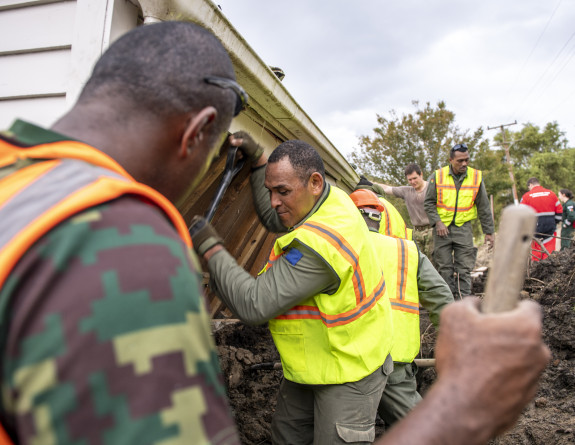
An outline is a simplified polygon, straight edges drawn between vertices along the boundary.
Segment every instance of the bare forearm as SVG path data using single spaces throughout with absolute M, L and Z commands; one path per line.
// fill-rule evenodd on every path
M 456 399 L 464 397 L 465 388 L 459 388 L 456 382 L 438 381 L 430 390 L 414 410 L 405 418 L 394 426 L 376 445 L 411 445 L 415 443 L 420 443 L 428 445 L 478 445 L 487 443 L 489 436 L 487 428 L 478 428 L 478 424 L 472 419 L 467 419 L 465 413 L 469 412 L 469 408 Z M 463 396 L 453 396 L 456 394 L 463 394 Z
M 380 183 L 374 183 L 374 187 L 376 185 L 386 194 L 393 194 L 392 187 L 386 184 Z

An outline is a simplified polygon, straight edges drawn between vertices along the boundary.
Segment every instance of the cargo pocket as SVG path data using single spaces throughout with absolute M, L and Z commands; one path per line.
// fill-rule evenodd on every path
M 375 439 L 375 424 L 344 424 L 336 423 L 336 427 L 337 433 L 340 439 L 347 443 L 372 443 Z
M 274 339 L 274 342 L 282 359 L 282 363 L 284 367 L 284 373 L 288 373 L 293 372 L 298 373 L 307 372 L 305 348 L 305 342 L 303 334 L 303 328 L 301 320 L 280 320 L 272 319 L 268 325 Z M 287 364 L 283 357 L 289 357 L 290 359 Z

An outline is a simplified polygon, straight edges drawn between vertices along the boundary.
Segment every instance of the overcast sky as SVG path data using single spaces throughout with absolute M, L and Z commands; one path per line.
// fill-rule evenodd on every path
M 492 127 L 517 121 L 510 129 L 518 132 L 524 123 L 530 122 L 543 128 L 547 122 L 557 121 L 569 140 L 571 146 L 575 146 L 575 0 L 359 0 L 353 1 L 293 0 L 282 2 L 257 0 L 215 0 L 232 24 L 268 65 L 281 67 L 286 75 L 283 83 L 294 98 L 338 149 L 346 155 L 358 146 L 358 136 L 371 135 L 376 123 L 376 114 L 389 117 L 389 110 L 395 110 L 399 115 L 414 112 L 413 100 L 434 105 L 443 100 L 456 115 L 456 122 L 461 130 Z M 486 135 L 493 137 L 497 130 L 489 130 Z

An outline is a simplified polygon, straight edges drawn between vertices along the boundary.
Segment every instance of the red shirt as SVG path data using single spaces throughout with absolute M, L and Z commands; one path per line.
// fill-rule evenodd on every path
M 561 221 L 562 206 L 554 192 L 537 185 L 523 195 L 521 202 L 534 208 L 538 216 L 536 232 L 540 233 L 553 235 L 556 223 Z

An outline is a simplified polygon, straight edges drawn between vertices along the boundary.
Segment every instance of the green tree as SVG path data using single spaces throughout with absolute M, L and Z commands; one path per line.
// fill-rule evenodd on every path
M 434 109 L 428 101 L 422 109 L 417 101 L 412 101 L 413 105 L 416 109 L 414 113 L 398 116 L 394 110 L 390 110 L 390 118 L 377 115 L 378 126 L 374 128 L 372 136 L 360 136 L 359 147 L 351 153 L 351 161 L 356 164 L 361 172 L 379 181 L 393 185 L 405 184 L 404 168 L 407 164 L 416 163 L 420 166 L 426 178 L 434 171 L 447 163 L 449 149 L 456 143 L 464 142 L 470 147 L 470 155 L 473 160 L 473 148 L 481 143 L 484 131 L 480 128 L 469 136 L 467 131 L 461 131 L 455 123 L 455 114 L 446 108 L 445 102 L 440 101 Z
M 572 149 L 567 149 L 568 142 L 556 121 L 545 125 L 543 129 L 530 123 L 525 124 L 519 132 L 506 131 L 505 138 L 509 145 L 510 156 L 514 171 L 519 198 L 527 191 L 526 184 L 527 179 L 531 177 L 538 177 L 542 185 L 547 188 L 568 187 L 564 184 L 572 183 L 573 161 Z M 500 132 L 494 138 L 497 145 L 502 146 L 502 136 Z

